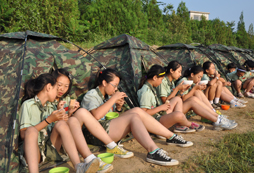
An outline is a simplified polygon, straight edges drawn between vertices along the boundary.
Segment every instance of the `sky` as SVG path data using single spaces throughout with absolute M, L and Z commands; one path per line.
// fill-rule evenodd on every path
M 254 0 L 157 0 L 157 2 L 163 2 L 167 4 L 171 4 L 174 6 L 174 10 L 176 11 L 178 6 L 181 1 L 185 2 L 185 4 L 189 11 L 193 11 L 210 12 L 209 19 L 210 20 L 214 20 L 212 19 L 218 18 L 226 23 L 226 22 L 230 22 L 235 21 L 235 29 L 237 28 L 237 24 L 238 24 L 241 13 L 243 11 L 244 20 L 245 24 L 245 29 L 248 33 L 249 27 L 251 23 L 254 25 Z M 161 5 L 160 8 L 164 8 Z

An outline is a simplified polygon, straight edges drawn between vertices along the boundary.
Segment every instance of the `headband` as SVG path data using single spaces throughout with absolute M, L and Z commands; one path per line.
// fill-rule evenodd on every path
M 246 70 L 240 69 L 238 68 L 237 70 L 242 72 L 246 72 Z

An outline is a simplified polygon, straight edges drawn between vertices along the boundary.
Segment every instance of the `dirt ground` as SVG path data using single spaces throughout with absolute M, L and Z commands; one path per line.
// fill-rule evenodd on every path
M 167 146 L 165 140 L 159 139 L 153 137 L 156 144 L 168 152 L 170 157 L 179 161 L 181 166 L 187 162 L 191 162 L 190 160 L 202 151 L 211 151 L 211 147 L 208 145 L 221 139 L 224 135 L 231 133 L 245 133 L 253 130 L 254 118 L 254 99 L 244 98 L 249 101 L 246 108 L 231 108 L 228 110 L 221 110 L 222 114 L 227 115 L 231 119 L 235 120 L 239 124 L 234 130 L 226 131 L 216 131 L 212 130 L 212 125 L 200 122 L 200 116 L 196 116 L 191 118 L 190 120 L 205 125 L 206 129 L 203 131 L 190 134 L 181 134 L 185 139 L 194 143 L 193 147 L 183 148 L 175 146 Z M 182 169 L 178 166 L 169 167 L 159 166 L 146 162 L 145 159 L 148 152 L 134 139 L 124 143 L 124 148 L 130 151 L 134 152 L 134 157 L 127 159 L 122 159 L 115 157 L 115 158 L 112 164 L 115 168 L 110 172 L 114 173 L 123 172 L 165 172 L 169 171 L 176 172 L 182 172 Z M 70 168 L 70 172 L 75 172 L 70 162 L 65 163 L 59 166 L 65 166 Z M 96 152 L 95 155 L 99 154 L 99 152 Z M 188 173 L 188 170 L 183 171 Z

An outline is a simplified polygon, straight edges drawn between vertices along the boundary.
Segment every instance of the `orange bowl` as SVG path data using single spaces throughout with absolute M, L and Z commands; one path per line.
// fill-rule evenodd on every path
M 221 108 L 224 110 L 228 110 L 230 107 L 230 105 L 221 105 Z

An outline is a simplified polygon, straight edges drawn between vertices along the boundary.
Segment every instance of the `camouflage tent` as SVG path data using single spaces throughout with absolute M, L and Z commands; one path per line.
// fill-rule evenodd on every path
M 156 52 L 152 51 L 147 44 L 136 38 L 125 34 L 123 34 L 116 37 L 110 39 L 94 47 L 90 52 L 92 56 L 88 55 L 85 58 L 98 65 L 99 66 L 103 66 L 107 68 L 111 68 L 115 69 L 119 71 L 123 80 L 121 81 L 120 86 L 127 94 L 132 101 L 134 106 L 138 106 L 137 96 L 136 92 L 137 92 L 141 76 L 142 76 L 142 70 L 147 71 L 152 65 L 157 64 L 164 66 L 166 65 L 156 53 Z M 127 103 L 129 101 L 126 99 Z
M 71 96 L 75 98 L 82 93 L 86 92 L 89 88 L 90 83 L 90 76 L 92 71 L 98 71 L 99 67 L 95 65 L 87 59 L 86 59 L 75 51 L 70 51 L 58 42 L 59 38 L 54 36 L 29 31 L 23 32 L 11 33 L 0 35 L 0 64 L 1 68 L 0 73 L 0 82 L 1 80 L 0 91 L 1 95 L 0 100 L 1 104 L 0 111 L 0 148 L 1 146 L 0 155 L 0 172 L 18 172 L 19 166 L 19 161 L 17 156 L 19 123 L 18 122 L 18 116 L 17 112 L 19 107 L 19 100 L 23 95 L 23 87 L 25 82 L 32 77 L 35 77 L 43 73 L 49 72 L 51 69 L 58 68 L 65 68 L 72 74 L 74 86 L 71 92 Z
M 217 70 L 221 73 L 224 78 L 226 75 L 218 62 L 214 53 L 206 47 L 201 45 L 197 47 L 191 45 L 179 43 L 176 44 L 173 44 L 159 47 L 157 50 L 159 54 L 160 54 L 166 58 L 168 62 L 175 60 L 179 61 L 182 64 L 183 68 L 183 72 L 188 68 L 194 65 L 202 65 L 206 61 L 212 61 L 216 66 Z

